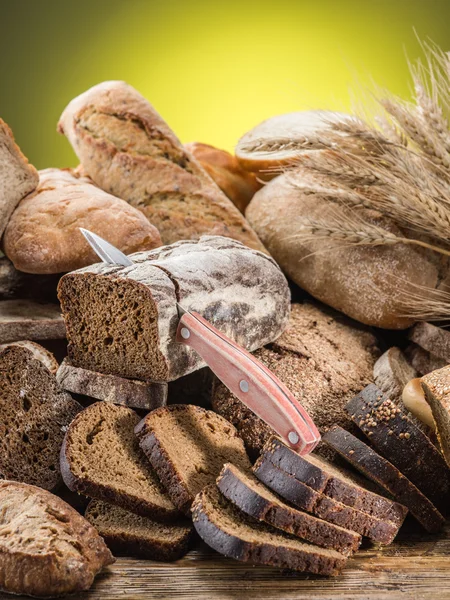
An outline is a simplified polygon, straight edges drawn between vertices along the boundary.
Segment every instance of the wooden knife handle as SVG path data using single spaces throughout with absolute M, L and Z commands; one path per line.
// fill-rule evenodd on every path
M 255 357 L 227 337 L 196 313 L 190 312 L 183 315 L 180 320 L 177 332 L 177 341 L 193 348 L 205 361 L 218 378 L 253 412 L 270 426 L 286 443 L 300 454 L 306 454 L 312 451 L 320 440 L 320 435 L 310 416 L 281 381 Z

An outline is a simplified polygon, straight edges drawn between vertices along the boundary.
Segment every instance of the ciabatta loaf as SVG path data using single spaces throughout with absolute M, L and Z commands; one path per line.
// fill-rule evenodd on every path
M 134 265 L 129 267 L 111 266 L 99 264 L 65 275 L 59 283 L 59 296 L 66 324 L 69 343 L 68 352 L 73 365 L 95 371 L 137 379 L 156 381 L 171 381 L 206 365 L 196 352 L 174 340 L 179 320 L 177 301 L 187 310 L 195 310 L 221 331 L 250 351 L 269 343 L 281 334 L 288 322 L 290 294 L 287 282 L 280 269 L 271 258 L 234 240 L 217 236 L 206 236 L 197 241 L 183 241 L 151 251 L 131 255 Z

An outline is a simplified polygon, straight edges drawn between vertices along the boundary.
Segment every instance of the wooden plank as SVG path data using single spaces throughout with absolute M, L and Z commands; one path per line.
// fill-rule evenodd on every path
M 368 543 L 351 559 L 342 575 L 336 578 L 314 577 L 309 575 L 284 572 L 269 567 L 257 567 L 224 558 L 200 544 L 185 557 L 175 563 L 162 563 L 124 558 L 119 558 L 116 563 L 99 576 L 90 591 L 76 596 L 77 600 L 159 600 L 163 599 L 186 600 L 298 600 L 309 598 L 324 600 L 328 599 L 392 600 L 398 598 L 419 600 L 426 599 L 441 600 L 450 599 L 450 526 L 439 536 L 425 534 L 413 521 L 407 523 L 394 544 L 386 547 L 376 547 Z M 0 593 L 0 600 L 6 600 L 12 596 Z

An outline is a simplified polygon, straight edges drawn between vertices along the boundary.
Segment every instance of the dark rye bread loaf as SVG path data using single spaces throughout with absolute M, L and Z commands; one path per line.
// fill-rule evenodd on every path
M 423 349 L 429 352 L 439 359 L 446 361 L 446 364 L 450 363 L 450 331 L 426 322 L 419 322 L 409 331 L 409 339 L 414 343 Z
M 253 467 L 253 472 L 259 480 L 287 501 L 300 509 L 311 513 L 317 517 L 339 526 L 356 532 L 378 543 L 389 544 L 394 540 L 399 530 L 400 525 L 391 521 L 379 519 L 361 511 L 343 504 L 329 497 L 314 490 L 272 463 L 269 456 L 262 454 Z
M 371 482 L 363 478 L 357 476 L 341 467 L 337 467 L 322 457 L 312 454 L 301 456 L 287 446 L 276 437 L 272 437 L 264 447 L 263 452 L 275 466 L 283 470 L 311 488 L 343 504 L 354 508 L 377 518 L 390 521 L 401 526 L 407 514 L 407 508 L 402 505 L 368 489 L 372 486 Z
M 57 381 L 62 388 L 70 392 L 87 396 L 95 399 L 139 409 L 150 410 L 166 405 L 168 393 L 168 383 L 150 382 L 128 379 L 112 375 L 108 375 L 73 366 L 65 357 L 56 374 Z
M 202 539 L 212 548 L 223 555 L 240 561 L 323 575 L 338 575 L 345 566 L 347 559 L 344 555 L 332 549 L 321 548 L 312 544 L 302 542 L 297 538 L 279 531 L 246 515 L 240 511 L 221 494 L 215 485 L 211 484 L 196 496 L 192 509 L 194 527 Z
M 70 395 L 59 387 L 54 376 L 42 362 L 36 358 L 28 348 L 14 345 L 4 347 L 0 352 L 0 479 L 8 479 L 28 483 L 50 490 L 58 486 L 61 481 L 61 475 L 59 465 L 59 455 L 65 431 L 74 417 L 82 408 Z
M 446 366 L 421 378 L 421 384 L 426 396 L 427 401 L 431 408 L 436 425 L 438 434 L 438 440 L 448 466 L 450 467 L 450 367 Z
M 188 515 L 195 496 L 208 484 L 215 481 L 225 463 L 230 462 L 246 469 L 252 468 L 243 443 L 234 427 L 226 420 L 213 412 L 194 405 L 174 405 L 158 409 L 148 414 L 135 429 L 141 447 L 160 479 L 175 506 Z
M 73 365 L 95 371 L 137 379 L 156 381 L 171 381 L 205 366 L 203 359 L 193 350 L 175 340 L 179 320 L 177 301 L 187 310 L 195 310 L 221 331 L 251 352 L 272 341 L 280 335 L 287 325 L 290 307 L 290 294 L 287 281 L 276 263 L 268 256 L 231 239 L 215 236 L 206 236 L 197 241 L 184 241 L 157 249 L 130 255 L 135 265 L 126 267 L 98 264 L 65 275 L 60 281 L 58 292 L 66 324 L 69 343 L 68 352 Z
M 173 561 L 182 557 L 187 551 L 193 530 L 192 523 L 186 519 L 168 523 L 162 523 L 147 517 L 140 516 L 113 505 L 93 499 L 86 508 L 85 517 L 95 528 L 115 555 L 138 557 L 151 560 L 166 561 Z
M 293 304 L 288 326 L 284 333 L 272 344 L 255 352 L 255 356 L 281 380 L 307 410 L 320 430 L 324 430 L 336 423 L 348 426 L 351 422 L 344 410 L 344 406 L 358 391 L 372 380 L 373 365 L 379 354 L 375 337 L 365 329 L 353 324 L 347 319 L 329 310 L 305 302 L 305 304 Z M 220 382 L 216 381 L 212 397 L 213 408 L 236 426 L 251 456 L 255 458 L 274 431 L 251 411 Z
M 106 566 L 115 561 L 104 542 L 92 525 L 61 499 L 46 491 L 34 486 L 10 481 L 0 481 L 0 590 L 13 594 L 24 594 L 37 597 L 54 597 L 84 591 L 90 588 L 96 575 Z
M 440 511 L 447 510 L 450 491 L 450 471 L 441 453 L 425 434 L 415 425 L 403 410 L 383 394 L 374 384 L 370 384 L 348 403 L 346 410 L 353 421 L 368 438 L 373 446 L 428 497 Z
M 425 529 L 431 533 L 440 531 L 445 523 L 445 519 L 427 497 L 390 462 L 378 454 L 366 444 L 337 425 L 328 431 L 323 437 L 323 441 L 364 475 L 382 487 L 402 504 L 406 506 L 414 517 L 422 524 Z
M 0 344 L 24 340 L 64 339 L 66 335 L 65 326 L 60 307 L 53 304 L 41 304 L 27 300 L 16 299 L 12 300 L 5 300 L 0 302 Z
M 64 481 L 69 489 L 83 494 L 92 498 L 106 501 L 141 515 L 164 520 L 174 520 L 179 514 L 162 487 L 160 481 L 143 454 L 134 435 L 134 428 L 141 419 L 134 411 L 125 407 L 102 402 L 98 402 L 83 410 L 72 423 L 66 434 L 61 452 L 61 470 Z
M 256 519 L 316 545 L 327 548 L 332 548 L 345 555 L 350 555 L 358 549 L 362 538 L 357 533 L 332 524 L 300 511 L 288 505 L 278 496 L 261 483 L 252 473 L 228 463 L 223 468 L 217 480 L 217 487 L 225 497 L 244 513 Z

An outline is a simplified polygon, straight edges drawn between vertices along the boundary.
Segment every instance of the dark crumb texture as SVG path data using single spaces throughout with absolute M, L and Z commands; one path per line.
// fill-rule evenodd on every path
M 6 346 L 0 353 L 0 479 L 8 479 L 28 483 L 50 490 L 55 488 L 62 480 L 59 465 L 59 455 L 65 431 L 76 414 L 81 410 L 81 406 L 59 387 L 54 376 L 43 363 L 35 358 L 29 349 L 19 346 Z
M 431 533 L 439 532 L 445 523 L 445 519 L 434 506 L 411 481 L 406 478 L 397 468 L 362 441 L 340 427 L 336 426 L 328 431 L 323 437 L 323 441 L 350 463 L 354 467 L 370 479 L 382 487 L 410 510 L 411 514 Z
M 395 538 L 401 526 L 387 520 L 382 520 L 340 503 L 314 490 L 274 465 L 270 460 L 270 456 L 263 454 L 254 465 L 253 471 L 257 478 L 275 492 L 290 503 L 302 510 L 308 511 L 317 517 L 339 526 L 356 532 L 380 544 L 390 544 Z
M 264 565 L 269 565 L 280 568 L 323 575 L 339 575 L 346 563 L 346 557 L 332 549 L 326 549 L 303 542 L 294 537 L 276 530 L 245 515 L 222 496 L 215 485 L 211 483 L 196 498 L 192 508 L 194 526 L 201 538 L 217 552 L 240 561 Z
M 341 467 L 337 467 L 322 457 L 312 454 L 301 456 L 296 452 L 289 448 L 278 438 L 272 437 L 265 446 L 263 451 L 274 465 L 283 470 L 311 488 L 341 503 L 380 519 L 391 521 L 401 527 L 407 513 L 407 508 L 402 505 L 368 489 L 372 487 L 382 492 L 382 488 L 373 485 L 371 481 L 357 476 Z
M 295 536 L 322 547 L 335 549 L 345 555 L 349 555 L 357 550 L 361 542 L 361 536 L 357 533 L 337 526 L 300 511 L 288 505 L 278 496 L 261 483 L 255 476 L 230 464 L 226 464 L 217 480 L 217 487 L 225 497 L 244 513 L 256 519 Z
M 371 384 L 365 388 L 346 406 L 346 410 L 353 421 L 369 439 L 372 445 L 388 460 L 393 464 L 413 483 L 441 510 L 447 509 L 450 492 L 450 472 L 442 455 L 426 435 L 412 422 L 404 411 L 381 392 L 375 385 Z
M 90 588 L 96 575 L 104 567 L 115 561 L 103 540 L 89 523 L 71 507 L 59 498 L 48 492 L 34 486 L 10 481 L 0 481 L 0 589 L 13 594 L 23 594 L 39 597 L 54 597 L 84 591 Z
M 67 432 L 61 453 L 61 470 L 64 481 L 69 489 L 93 498 L 106 501 L 141 515 L 166 520 L 176 519 L 178 513 L 162 487 L 160 481 L 143 454 L 134 435 L 134 428 L 139 421 L 139 417 L 133 410 L 108 403 L 98 402 L 85 409 L 72 423 Z
M 119 507 L 96 500 L 92 500 L 89 504 L 85 513 L 85 517 L 96 529 L 103 538 L 115 555 L 129 556 L 161 561 L 173 561 L 182 557 L 188 550 L 193 530 L 192 523 L 186 519 L 168 523 L 162 523 L 149 518 L 134 514 Z
M 251 466 L 242 441 L 234 427 L 226 420 L 213 412 L 193 405 L 173 405 L 150 412 L 135 430 L 140 440 L 140 445 L 161 480 L 174 504 L 182 511 L 188 514 L 194 498 L 206 485 L 215 481 L 225 463 L 230 462 L 248 470 Z

